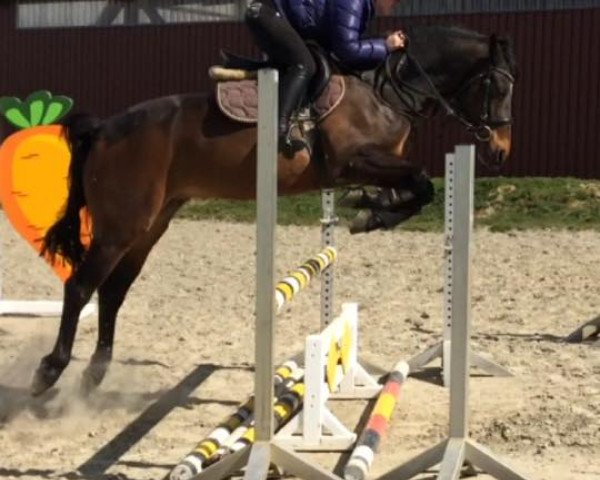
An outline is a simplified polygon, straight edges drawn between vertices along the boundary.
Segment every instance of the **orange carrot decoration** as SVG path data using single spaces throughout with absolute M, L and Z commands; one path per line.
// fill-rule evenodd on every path
M 7 217 L 17 232 L 40 254 L 42 244 L 42 239 L 46 232 L 61 214 L 67 198 L 67 180 L 70 161 L 70 152 L 67 144 L 62 135 L 62 126 L 53 124 L 61 119 L 72 108 L 73 100 L 62 96 L 52 96 L 48 91 L 40 91 L 32 94 L 23 102 L 13 97 L 0 97 L 0 113 L 14 126 L 21 129 L 6 139 L 0 147 L 0 201 Z M 54 271 L 63 282 L 71 275 L 71 267 L 60 257 L 52 267 Z M 90 235 L 90 223 L 86 213 L 86 221 L 82 223 L 82 242 L 89 245 Z

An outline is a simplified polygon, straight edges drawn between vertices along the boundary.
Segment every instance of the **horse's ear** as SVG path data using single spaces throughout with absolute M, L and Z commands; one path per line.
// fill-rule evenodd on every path
M 513 76 L 517 76 L 517 67 L 513 49 L 513 44 L 510 38 L 500 36 L 496 34 L 492 34 L 490 37 L 490 60 L 493 65 L 498 66 L 505 64 L 507 64 Z

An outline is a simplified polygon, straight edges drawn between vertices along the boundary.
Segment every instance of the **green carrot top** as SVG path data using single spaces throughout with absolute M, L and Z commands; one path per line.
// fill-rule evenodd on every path
M 53 124 L 65 116 L 71 109 L 74 103 L 72 99 L 64 96 L 54 96 L 48 91 L 43 90 L 32 93 L 24 102 L 15 97 L 0 97 L 0 112 L 10 124 L 20 129 Z

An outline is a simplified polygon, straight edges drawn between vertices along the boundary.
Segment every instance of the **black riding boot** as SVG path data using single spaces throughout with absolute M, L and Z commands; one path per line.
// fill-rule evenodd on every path
M 307 147 L 303 138 L 292 138 L 290 134 L 290 119 L 292 115 L 300 106 L 307 92 L 308 87 L 311 80 L 311 73 L 302 65 L 295 65 L 286 69 L 280 85 L 279 106 L 279 147 L 292 153 Z
M 290 138 L 290 117 L 299 106 L 306 95 L 310 81 L 316 72 L 317 68 L 314 60 L 304 41 L 288 21 L 278 10 L 273 0 L 254 0 L 250 5 L 246 13 L 246 22 L 259 47 L 268 54 L 273 64 L 282 72 L 281 79 L 279 105 L 279 133 L 280 147 L 287 156 L 306 147 L 304 141 Z

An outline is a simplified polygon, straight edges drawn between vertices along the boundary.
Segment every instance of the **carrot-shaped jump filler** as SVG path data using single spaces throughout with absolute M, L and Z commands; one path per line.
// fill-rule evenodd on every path
M 409 372 L 409 364 L 403 361 L 397 364 L 394 369 L 389 375 L 388 379 L 379 396 L 367 425 L 357 442 L 356 446 L 344 471 L 344 480 L 364 480 L 373 462 L 375 453 L 378 451 L 380 443 L 387 430 L 392 413 L 400 396 L 401 388 L 408 376 Z
M 5 214 L 16 231 L 39 253 L 42 246 L 41 241 L 46 232 L 59 216 L 67 198 L 67 181 L 70 158 L 69 148 L 62 134 L 62 126 L 55 124 L 72 109 L 73 101 L 65 96 L 54 96 L 45 90 L 31 94 L 24 102 L 14 97 L 0 97 L 0 112 L 8 123 L 19 130 L 7 138 L 0 146 L 0 200 Z M 60 259 L 52 267 L 57 276 L 64 281 L 71 274 L 71 268 Z M 82 224 L 82 240 L 84 244 L 89 243 L 89 220 L 85 215 Z

